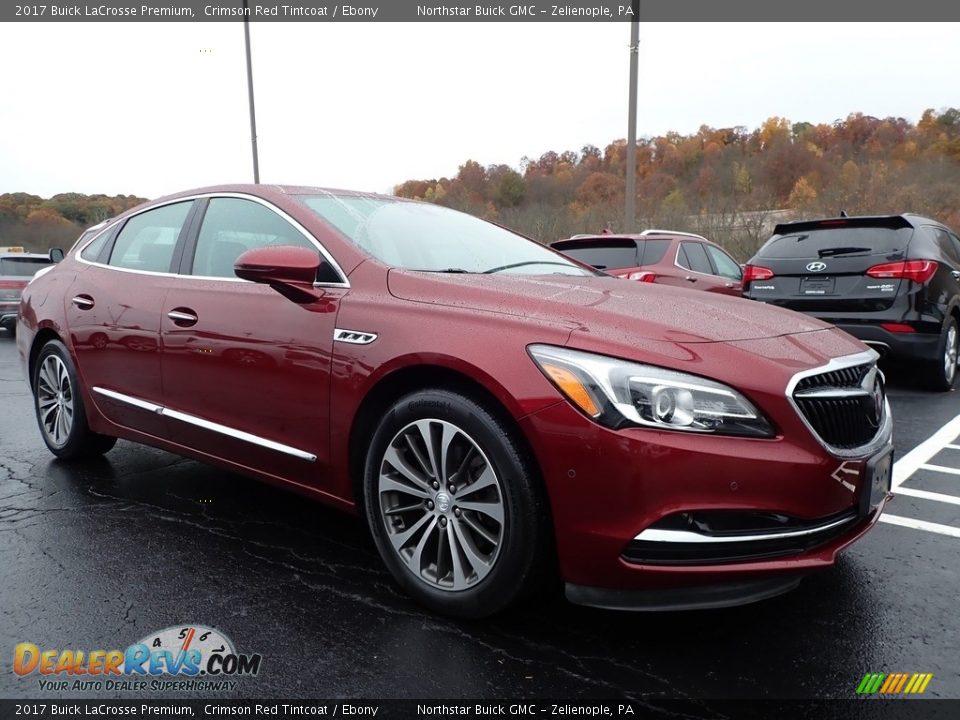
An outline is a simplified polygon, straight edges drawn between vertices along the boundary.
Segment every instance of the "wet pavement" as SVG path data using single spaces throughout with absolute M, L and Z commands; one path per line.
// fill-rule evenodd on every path
M 807 578 L 797 590 L 779 598 L 730 610 L 661 614 L 631 614 L 572 607 L 558 594 L 551 601 L 481 622 L 452 621 L 424 611 L 394 588 L 359 520 L 248 479 L 123 440 L 103 460 L 79 465 L 56 462 L 42 444 L 12 338 L 0 331 L 0 697 L 57 697 L 38 690 L 37 675 L 20 679 L 11 670 L 14 644 L 28 641 L 47 648 L 121 649 L 154 631 L 186 622 L 216 627 L 233 640 L 238 651 L 263 654 L 262 670 L 223 697 L 538 698 L 629 697 L 653 702 L 667 698 L 851 698 L 866 672 L 933 672 L 926 696 L 960 698 L 958 595 L 960 591 L 960 537 L 884 522 L 846 552 L 834 570 Z M 937 395 L 914 388 L 904 372 L 890 376 L 898 456 L 902 456 L 960 412 L 959 394 Z M 898 496 L 887 511 L 944 527 L 960 527 L 960 505 Z M 960 496 L 960 475 L 944 474 L 939 489 Z M 936 465 L 960 468 L 960 451 L 938 454 Z M 121 691 L 84 694 L 129 697 Z

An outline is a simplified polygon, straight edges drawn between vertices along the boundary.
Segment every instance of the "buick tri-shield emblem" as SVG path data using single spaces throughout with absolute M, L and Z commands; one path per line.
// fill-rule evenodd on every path
M 806 270 L 813 272 L 820 272 L 826 269 L 826 263 L 819 261 L 815 261 L 806 265 Z

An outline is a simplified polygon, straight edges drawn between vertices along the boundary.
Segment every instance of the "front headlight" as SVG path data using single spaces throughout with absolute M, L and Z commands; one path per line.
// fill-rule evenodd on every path
M 728 386 L 700 377 L 657 367 L 590 353 L 547 345 L 532 345 L 527 349 L 540 369 L 574 405 L 601 424 L 613 428 L 636 426 L 704 433 L 769 438 L 775 435 L 772 425 L 745 397 Z

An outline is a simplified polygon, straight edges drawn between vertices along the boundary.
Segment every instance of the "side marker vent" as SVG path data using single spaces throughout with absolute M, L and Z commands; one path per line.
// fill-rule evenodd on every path
M 378 336 L 376 333 L 337 328 L 334 332 L 334 339 L 335 341 L 361 345 L 366 345 L 375 341 Z

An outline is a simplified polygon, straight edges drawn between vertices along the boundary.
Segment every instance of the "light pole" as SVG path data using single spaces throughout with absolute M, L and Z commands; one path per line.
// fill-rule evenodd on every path
M 639 0 L 632 0 L 633 16 L 631 22 L 630 58 L 628 116 L 628 131 L 626 161 L 627 165 L 626 172 L 625 209 L 624 232 L 629 233 L 634 231 L 635 227 L 636 179 L 636 136 L 637 114 L 638 54 L 639 38 Z
M 253 165 L 254 183 L 259 185 L 259 170 L 254 95 L 250 41 L 248 0 L 243 0 L 244 16 L 243 20 L 245 41 L 247 78 L 251 136 Z

